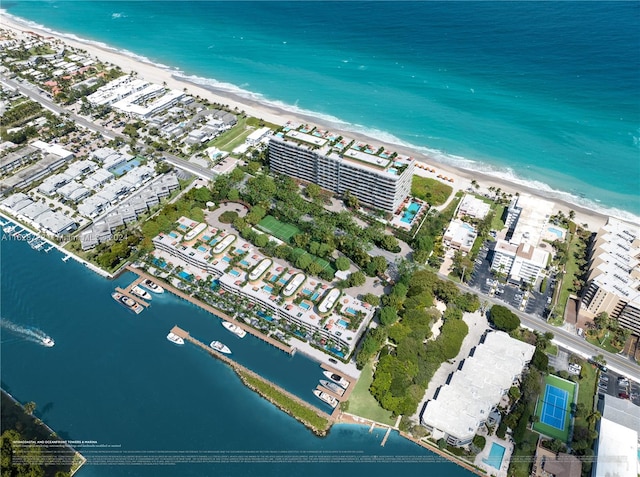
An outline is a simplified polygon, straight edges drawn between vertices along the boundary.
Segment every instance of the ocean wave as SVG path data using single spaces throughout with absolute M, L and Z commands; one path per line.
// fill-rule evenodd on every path
M 386 143 L 413 150 L 434 161 L 470 172 L 477 172 L 501 180 L 535 190 L 546 197 L 567 202 L 603 215 L 612 216 L 635 223 L 640 223 L 640 216 L 626 210 L 604 205 L 596 200 L 591 199 L 569 192 L 556 189 L 544 182 L 525 178 L 519 175 L 511 168 L 456 155 L 422 145 L 418 145 L 404 140 L 387 131 L 343 120 L 335 116 L 301 107 L 297 104 L 291 104 L 280 100 L 268 98 L 260 93 L 254 92 L 237 85 L 212 78 L 189 74 L 177 67 L 173 67 L 153 61 L 147 57 L 127 50 L 113 47 L 105 43 L 80 37 L 74 34 L 57 31 L 35 22 L 8 14 L 6 10 L 0 9 L 1 14 L 22 25 L 44 31 L 57 36 L 93 46 L 127 56 L 135 60 L 169 71 L 174 77 L 197 85 L 280 110 L 293 115 L 307 117 L 311 121 L 322 122 L 329 127 L 369 137 L 382 143 Z M 634 134 L 634 141 L 638 140 Z

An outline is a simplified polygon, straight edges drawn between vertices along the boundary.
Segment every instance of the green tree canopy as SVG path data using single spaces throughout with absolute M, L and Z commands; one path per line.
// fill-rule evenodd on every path
M 490 311 L 490 318 L 495 327 L 501 331 L 510 332 L 516 329 L 520 326 L 520 319 L 506 307 L 499 305 L 494 305 Z

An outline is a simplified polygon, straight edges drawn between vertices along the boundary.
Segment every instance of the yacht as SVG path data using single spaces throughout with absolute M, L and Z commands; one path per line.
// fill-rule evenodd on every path
M 160 286 L 151 280 L 150 279 L 146 279 L 140 284 L 152 292 L 155 293 L 159 294 L 164 293 L 164 289 Z
M 240 338 L 244 338 L 246 335 L 246 331 L 235 324 L 232 323 L 227 321 L 223 321 L 222 324 L 226 329 L 230 331 L 236 335 Z
M 170 332 L 167 336 L 167 340 L 171 341 L 171 342 L 179 345 L 183 345 L 185 343 L 184 342 L 183 338 L 180 337 L 172 332 Z
M 336 383 L 345 389 L 349 386 L 350 383 L 340 375 L 333 373 L 329 371 L 325 371 L 322 373 L 332 381 Z
M 52 347 L 56 344 L 55 343 L 49 336 L 46 337 L 42 339 L 42 344 L 47 347 Z
M 213 341 L 210 343 L 210 347 L 215 350 L 221 353 L 226 354 L 231 354 L 231 350 L 225 345 L 222 343 L 218 341 Z
M 139 286 L 135 286 L 131 289 L 131 293 L 143 299 L 147 300 L 151 300 L 151 295 L 146 291 L 140 287 Z
M 134 300 L 122 294 L 114 291 L 111 295 L 113 299 L 134 312 L 138 315 L 144 308 Z
M 333 408 L 335 408 L 336 407 L 338 403 L 337 399 L 330 395 L 324 392 L 317 390 L 313 390 L 313 393 L 320 399 Z
M 320 380 L 320 384 L 331 391 L 341 396 L 344 394 L 345 390 L 336 383 L 332 381 L 322 380 Z

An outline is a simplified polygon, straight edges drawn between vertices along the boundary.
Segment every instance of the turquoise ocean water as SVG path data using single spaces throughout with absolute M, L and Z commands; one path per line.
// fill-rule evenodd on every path
M 328 473 L 379 476 L 387 475 L 391 466 L 403 476 L 423 475 L 463 477 L 471 474 L 393 433 L 384 447 L 379 446 L 385 433 L 378 429 L 370 434 L 365 426 L 335 425 L 326 438 L 315 437 L 309 430 L 246 388 L 228 367 L 192 345 L 175 346 L 164 338 L 175 323 L 203 341 L 219 339 L 232 349 L 234 359 L 312 403 L 323 405 L 311 394 L 322 374 L 318 364 L 299 354 L 291 357 L 249 336 L 238 340 L 221 326 L 220 320 L 171 295 L 154 296 L 150 308 L 135 316 L 109 297 L 115 286 L 128 284 L 135 276 L 128 273 L 114 282 L 100 277 L 73 260 L 63 262 L 61 252 L 37 253 L 24 242 L 1 241 L 1 347 L 2 387 L 21 402 L 34 401 L 37 405 L 36 415 L 67 440 L 97 441 L 94 447 L 79 447 L 91 463 L 81 470 L 78 477 L 147 476 L 320 476 Z M 226 459 L 225 463 L 185 463 L 174 465 L 133 465 L 141 455 L 163 462 L 189 458 Z M 29 340 L 27 332 L 10 331 L 7 321 L 24 329 L 46 333 L 57 342 L 51 349 Z M 110 465 L 116 460 L 131 465 Z
M 640 2 L 214 2 L 202 1 L 116 2 L 47 0 L 2 3 L 7 12 L 59 32 L 112 46 L 164 66 L 199 82 L 256 99 L 316 115 L 336 125 L 393 142 L 412 145 L 442 161 L 515 180 L 580 204 L 636 220 L 640 212 Z

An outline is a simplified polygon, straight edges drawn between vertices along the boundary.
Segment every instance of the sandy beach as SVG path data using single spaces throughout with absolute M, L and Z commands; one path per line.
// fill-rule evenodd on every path
M 385 143 L 374 137 L 370 137 L 350 131 L 345 131 L 314 117 L 295 114 L 283 109 L 201 85 L 175 76 L 175 72 L 135 58 L 108 48 L 67 38 L 56 37 L 60 40 L 73 47 L 87 51 L 92 56 L 118 66 L 125 72 L 135 72 L 141 78 L 156 84 L 164 84 L 171 89 L 186 90 L 190 95 L 203 97 L 211 102 L 229 106 L 245 112 L 250 115 L 278 125 L 285 125 L 288 121 L 299 122 L 306 122 L 338 132 L 344 136 L 386 147 L 399 153 L 411 156 L 435 169 L 435 173 L 424 173 L 420 169 L 420 175 L 436 178 L 439 174 L 453 179 L 452 186 L 457 189 L 465 190 L 472 187 L 470 181 L 475 180 L 480 186 L 479 193 L 487 193 L 489 187 L 499 188 L 508 194 L 524 193 L 545 198 L 554 202 L 556 211 L 561 210 L 567 215 L 571 209 L 575 212 L 575 221 L 579 224 L 586 224 L 588 229 L 595 231 L 606 222 L 607 216 L 579 205 L 573 204 L 537 189 L 505 180 L 479 172 L 455 168 L 448 164 L 444 164 L 419 152 L 399 145 Z M 3 16 L 0 23 L 2 28 L 33 32 L 49 38 L 56 36 L 47 31 L 39 30 L 29 25 L 19 23 L 14 19 Z

